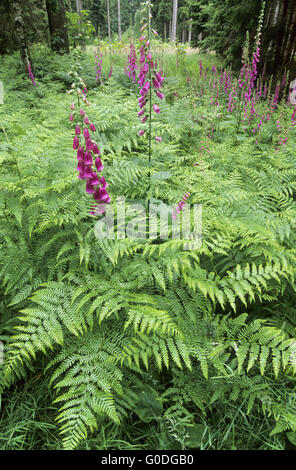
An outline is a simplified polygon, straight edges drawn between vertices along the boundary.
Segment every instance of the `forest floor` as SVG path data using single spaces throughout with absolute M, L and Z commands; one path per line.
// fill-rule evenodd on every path
M 4 104 L 0 106 L 0 291 L 0 337 L 5 349 L 2 379 L 5 387 L 1 397 L 0 422 L 0 446 L 1 450 L 106 449 L 205 449 L 209 450 L 250 449 L 294 449 L 296 430 L 295 361 L 292 348 L 295 343 L 296 312 L 295 307 L 296 143 L 293 109 L 285 100 L 275 103 L 276 91 L 271 85 L 264 98 L 260 83 L 253 106 L 245 109 L 249 119 L 243 120 L 243 101 L 237 98 L 237 76 L 230 76 L 217 56 L 190 50 L 177 60 L 172 50 L 156 51 L 154 56 L 164 77 L 163 99 L 152 96 L 160 111 L 152 114 L 152 140 L 149 152 L 148 125 L 139 121 L 139 87 L 125 74 L 126 53 L 104 52 L 100 79 L 96 81 L 93 45 L 77 59 L 72 56 L 58 57 L 40 44 L 32 50 L 36 87 L 23 72 L 18 54 L 1 58 L 0 77 L 4 84 Z M 149 199 L 168 216 L 170 234 L 175 216 L 187 205 L 202 207 L 202 242 L 199 249 L 185 250 L 183 239 L 97 239 L 95 229 L 100 218 L 91 214 L 95 199 L 78 176 L 77 150 L 72 148 L 76 125 L 84 125 L 79 110 L 83 108 L 95 129 L 91 134 L 100 151 L 100 176 L 104 176 L 111 199 L 108 207 L 118 210 L 117 199 L 124 197 L 127 210 L 146 207 Z M 80 75 L 87 88 L 88 107 L 71 85 Z

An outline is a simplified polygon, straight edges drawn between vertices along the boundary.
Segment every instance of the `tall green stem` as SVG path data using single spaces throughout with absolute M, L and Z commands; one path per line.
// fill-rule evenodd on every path
M 151 63 L 150 61 L 149 68 L 149 81 L 150 85 L 149 90 L 149 131 L 148 135 L 149 143 L 149 154 L 148 152 L 149 165 L 151 162 L 151 156 L 152 150 L 151 152 L 152 131 L 152 76 Z M 150 44 L 151 38 L 151 5 L 149 0 L 148 7 L 148 40 L 149 42 L 148 51 L 151 52 L 151 42 Z

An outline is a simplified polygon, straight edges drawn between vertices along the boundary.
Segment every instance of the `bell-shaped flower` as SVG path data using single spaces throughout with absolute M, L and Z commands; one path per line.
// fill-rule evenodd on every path
M 159 107 L 155 104 L 154 103 L 153 108 L 154 111 L 157 115 L 158 113 L 159 115 L 160 111 Z
M 93 144 L 91 140 L 92 139 L 87 139 L 86 142 L 86 149 L 89 150 L 93 150 Z
M 83 130 L 83 134 L 85 139 L 89 139 L 90 137 L 90 136 L 89 132 L 87 128 L 86 128 Z
M 96 143 L 95 144 L 94 142 L 93 147 L 92 149 L 94 154 L 100 155 L 100 149 L 99 151 L 98 147 Z
M 109 196 L 107 192 L 104 188 L 100 188 L 96 190 L 94 194 L 94 199 L 97 201 L 105 201 Z
M 95 165 L 97 169 L 98 172 L 102 171 L 104 168 L 104 167 L 100 158 L 101 157 L 97 157 L 95 160 Z
M 79 140 L 77 136 L 75 136 L 73 140 L 73 149 L 77 149 L 79 145 Z
M 92 165 L 93 163 L 92 155 L 90 151 L 86 151 L 85 154 L 84 161 L 85 165 Z
M 84 150 L 82 146 L 81 145 L 78 149 L 77 154 L 77 160 L 81 161 L 84 160 Z
M 106 182 L 106 181 L 104 177 L 101 177 L 99 180 L 99 182 L 104 189 L 110 185 Z

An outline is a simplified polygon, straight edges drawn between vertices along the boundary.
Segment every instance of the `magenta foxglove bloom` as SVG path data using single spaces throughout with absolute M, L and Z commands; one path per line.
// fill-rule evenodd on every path
M 160 111 L 159 107 L 155 104 L 154 103 L 153 108 L 154 111 L 157 115 L 158 113 L 159 115 Z
M 74 110 L 75 109 L 75 105 L 73 102 L 70 106 L 71 110 Z
M 100 158 L 101 157 L 97 157 L 95 160 L 95 165 L 98 172 L 102 171 L 104 168 L 104 167 Z
M 75 136 L 73 142 L 73 149 L 77 149 L 79 145 L 79 140 L 77 136 Z
M 71 121 L 73 121 L 74 117 L 73 114 L 70 114 L 69 119 Z
M 162 138 L 157 136 L 155 136 L 156 141 L 157 141 L 161 142 L 162 140 Z
M 96 128 L 94 124 L 92 123 L 90 124 L 90 128 L 94 133 L 96 130 Z
M 75 129 L 75 133 L 76 135 L 80 135 L 81 131 L 80 127 L 77 125 L 76 125 Z
M 88 179 L 86 183 L 86 192 L 90 194 L 91 194 L 95 193 L 96 189 L 95 188 L 92 184 L 90 179 Z
M 89 139 L 90 137 L 90 136 L 89 132 L 87 128 L 86 128 L 83 130 L 83 134 L 85 139 Z
M 104 189 L 110 185 L 106 182 L 106 181 L 104 177 L 101 177 L 99 181 L 99 182 L 103 188 Z
M 97 173 L 93 171 L 92 176 L 89 181 L 90 181 L 93 186 L 99 185 L 100 183 Z
M 85 111 L 82 109 L 80 109 L 80 114 L 81 116 L 85 116 Z
M 161 85 L 157 80 L 153 78 L 152 80 L 154 88 L 157 89 L 158 89 L 162 86 Z
M 139 136 L 142 136 L 145 132 L 145 130 L 140 130 L 138 133 Z
M 87 116 L 84 117 L 84 122 L 86 125 L 89 124 L 89 120 Z
M 84 176 L 83 174 L 84 179 L 90 179 L 92 176 L 93 171 L 92 170 L 92 165 L 85 165 L 84 170 Z
M 93 144 L 93 149 L 92 149 L 94 154 L 100 155 L 100 149 L 99 151 L 98 147 L 96 143 Z
M 158 91 L 156 91 L 156 95 L 161 99 L 165 98 L 164 97 L 164 94 Z
M 141 120 L 142 123 L 146 122 L 148 118 L 147 114 L 146 116 L 144 116 Z
M 138 117 L 140 117 L 145 113 L 145 109 L 142 109 L 142 110 L 138 112 Z
M 84 160 L 85 165 L 92 165 L 93 161 L 92 154 L 90 151 L 86 151 L 85 153 Z
M 104 188 L 99 188 L 99 189 L 95 191 L 94 195 L 94 199 L 97 201 L 105 201 L 109 196 L 107 192 Z
M 86 149 L 89 150 L 93 150 L 93 144 L 91 140 L 92 139 L 87 139 L 86 142 Z
M 77 160 L 82 161 L 84 160 L 84 150 L 82 146 L 81 145 L 78 149 L 77 154 Z

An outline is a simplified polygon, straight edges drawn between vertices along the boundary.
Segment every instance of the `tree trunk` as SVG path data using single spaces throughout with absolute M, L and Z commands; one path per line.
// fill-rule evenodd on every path
M 110 44 L 111 41 L 111 28 L 110 11 L 110 0 L 106 0 L 107 2 L 107 17 L 108 33 L 108 38 Z
M 171 38 L 173 42 L 176 42 L 176 38 L 177 24 L 177 18 L 178 4 L 178 0 L 174 0 L 173 3 L 173 7 L 172 24 L 172 38 Z
M 117 1 L 118 17 L 118 40 L 121 41 L 121 19 L 120 4 L 120 0 Z
M 186 31 L 184 27 L 182 30 L 182 43 L 185 43 L 185 35 Z
M 65 8 L 64 1 L 56 2 L 56 0 L 46 0 L 46 6 L 49 26 L 51 47 L 52 50 L 61 53 L 70 53 L 69 44 L 68 33 L 67 29 L 66 22 Z
M 14 25 L 15 31 L 15 40 L 17 41 L 20 52 L 21 58 L 26 72 L 28 71 L 28 67 L 27 60 L 29 60 L 32 68 L 30 53 L 25 32 L 25 27 L 23 17 L 23 12 L 21 6 L 21 2 L 18 0 L 13 0 L 10 5 L 13 18 Z
M 293 58 L 295 53 L 296 43 L 296 6 L 294 0 L 273 0 L 268 5 L 268 9 L 265 16 L 263 35 L 263 41 L 262 48 L 265 61 L 264 66 L 268 75 L 278 75 L 283 74 L 284 70 L 290 70 L 292 74 L 296 74 L 296 67 Z
M 192 18 L 190 18 L 189 28 L 188 35 L 188 42 L 190 45 L 192 38 Z

